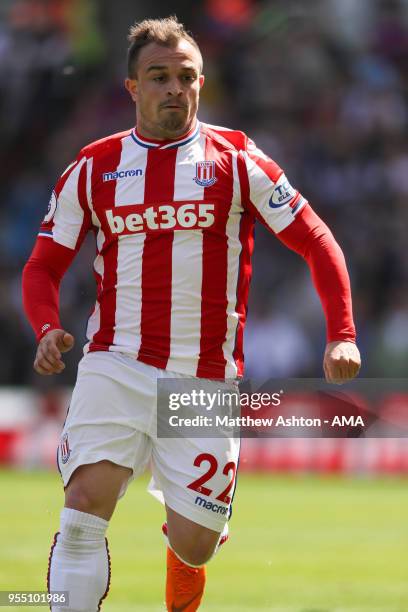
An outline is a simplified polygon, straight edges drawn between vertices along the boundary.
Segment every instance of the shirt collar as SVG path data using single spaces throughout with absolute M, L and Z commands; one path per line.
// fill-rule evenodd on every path
M 131 135 L 134 141 L 139 145 L 148 149 L 172 149 L 189 144 L 198 138 L 200 133 L 200 123 L 197 119 L 195 126 L 185 134 L 173 140 L 155 140 L 151 138 L 146 138 L 145 136 L 141 136 L 137 130 L 137 128 L 133 128 Z

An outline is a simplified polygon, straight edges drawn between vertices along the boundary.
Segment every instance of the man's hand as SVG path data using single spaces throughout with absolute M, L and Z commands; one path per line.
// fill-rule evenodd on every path
M 357 347 L 354 343 L 346 341 L 335 341 L 327 344 L 324 356 L 323 367 L 325 373 L 326 381 L 331 383 L 340 384 L 344 383 L 356 377 L 359 371 L 361 364 L 361 360 L 359 351 Z
M 61 354 L 71 350 L 74 344 L 74 336 L 61 329 L 55 329 L 48 332 L 39 342 L 34 363 L 34 368 L 36 372 L 42 375 L 50 375 L 64 371 L 65 365 L 61 359 Z

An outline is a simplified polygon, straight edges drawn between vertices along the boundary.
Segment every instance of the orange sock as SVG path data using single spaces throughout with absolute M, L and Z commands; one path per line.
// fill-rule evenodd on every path
M 203 595 L 206 579 L 206 573 L 205 566 L 198 568 L 194 568 L 183 563 L 170 548 L 167 548 L 167 570 L 166 593 L 166 603 L 168 612 L 195 612 L 199 607 Z

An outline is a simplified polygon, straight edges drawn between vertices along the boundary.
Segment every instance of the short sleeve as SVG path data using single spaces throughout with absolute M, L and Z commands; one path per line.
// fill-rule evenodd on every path
M 78 250 L 87 232 L 91 226 L 91 216 L 87 201 L 86 184 L 86 176 L 87 166 L 85 156 L 79 157 L 68 166 L 59 179 L 51 195 L 47 212 L 40 226 L 39 237 L 51 238 L 54 242 L 74 250 Z
M 241 153 L 248 181 L 248 192 L 247 196 L 248 202 L 246 203 L 258 219 L 272 231 L 278 233 L 292 223 L 297 215 L 307 202 L 299 192 L 291 186 L 284 172 L 272 159 L 267 156 L 252 141 L 248 139 L 246 149 Z

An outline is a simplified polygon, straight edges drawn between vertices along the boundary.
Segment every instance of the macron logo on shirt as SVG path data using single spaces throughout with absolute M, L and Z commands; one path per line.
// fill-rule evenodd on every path
M 120 171 L 110 172 L 106 172 L 102 174 L 103 180 L 105 182 L 115 180 L 143 175 L 143 171 L 140 167 L 136 169 L 133 169 Z

